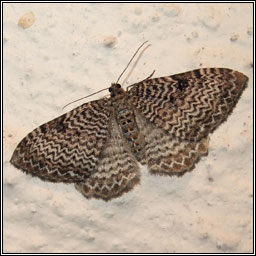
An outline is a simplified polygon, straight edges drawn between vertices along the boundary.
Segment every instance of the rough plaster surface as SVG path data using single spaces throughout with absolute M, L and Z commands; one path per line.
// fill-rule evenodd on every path
M 252 82 L 253 14 L 252 4 L 83 4 L 18 3 L 20 4 L 4 4 L 3 12 L 4 16 L 4 105 L 3 206 L 3 244 L 4 252 L 67 252 L 178 252 L 253 252 L 253 229 L 252 225 L 253 195 L 252 145 L 253 137 L 252 126 L 253 86 Z M 182 178 L 174 177 L 151 176 L 145 166 L 141 166 L 142 177 L 141 182 L 134 190 L 117 199 L 107 202 L 94 199 L 88 201 L 70 185 L 47 183 L 24 174 L 9 164 L 9 160 L 18 142 L 31 130 L 63 113 L 61 108 L 67 103 L 106 87 L 115 81 L 139 45 L 147 39 L 153 45 L 146 50 L 124 86 L 143 80 L 155 70 L 154 77 L 169 75 L 201 67 L 228 67 L 245 73 L 250 79 L 248 86 L 232 115 L 228 119 L 211 137 L 209 155 L 200 161 L 193 172 L 185 174 Z M 24 28 L 17 23 L 24 14 L 32 12 L 32 20 Z M 92 97 L 69 107 L 65 111 L 72 109 Z

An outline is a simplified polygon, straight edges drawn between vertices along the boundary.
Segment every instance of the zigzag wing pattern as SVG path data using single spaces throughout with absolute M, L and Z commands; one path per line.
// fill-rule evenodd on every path
M 108 200 L 117 197 L 130 190 L 140 181 L 140 174 L 136 159 L 142 163 L 146 163 L 153 174 L 181 175 L 193 169 L 195 164 L 202 156 L 207 154 L 209 139 L 208 135 L 224 121 L 232 111 L 247 84 L 248 78 L 239 72 L 223 68 L 208 68 L 195 70 L 167 77 L 148 79 L 133 85 L 128 92 L 124 91 L 119 83 L 113 83 L 109 89 L 110 97 L 86 103 L 63 115 L 37 128 L 30 133 L 19 143 L 12 156 L 11 163 L 18 168 L 27 173 L 45 180 L 55 182 L 75 183 L 75 188 L 87 198 L 93 197 Z
M 195 163 L 199 161 L 201 156 L 207 155 L 208 151 L 209 137 L 207 137 L 198 142 L 182 140 L 178 138 L 174 137 L 164 130 L 155 126 L 147 121 L 141 114 L 137 112 L 136 115 L 136 119 L 141 132 L 143 133 L 145 140 L 145 153 L 146 163 L 149 169 L 152 174 L 175 175 L 180 176 L 184 174 L 185 172 L 190 171 L 195 167 Z
M 102 199 L 107 201 L 108 200 L 120 196 L 125 192 L 127 192 L 133 188 L 139 181 L 140 177 L 138 165 L 135 158 L 127 146 L 121 134 L 115 118 L 113 117 L 110 124 L 109 129 L 109 136 L 105 146 L 100 156 L 99 161 L 97 167 L 97 172 L 95 172 L 87 179 L 83 182 L 75 184 L 76 189 L 80 192 L 86 197 L 89 198 L 93 197 Z
M 102 100 L 94 101 L 84 104 L 65 114 L 49 122 L 42 125 L 31 132 L 20 142 L 15 150 L 11 159 L 12 164 L 23 171 L 32 175 L 48 181 L 69 183 L 82 181 L 88 177 L 94 172 L 98 162 L 101 151 L 108 136 L 108 131 L 110 111 L 107 105 L 107 100 L 103 99 Z
M 133 85 L 132 89 L 128 91 L 128 99 L 146 118 L 150 122 L 163 129 L 173 136 L 182 140 L 199 141 L 217 128 L 228 116 L 232 111 L 236 104 L 240 96 L 247 85 L 248 78 L 241 73 L 233 70 L 222 68 L 206 68 L 191 71 L 171 76 L 151 79 L 147 79 L 139 83 Z

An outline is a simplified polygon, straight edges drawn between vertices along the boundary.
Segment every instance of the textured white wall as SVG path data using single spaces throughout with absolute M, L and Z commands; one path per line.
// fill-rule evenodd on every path
M 3 183 L 4 187 L 3 202 L 3 240 L 4 252 L 85 252 L 252 252 L 252 211 L 253 207 L 252 160 L 252 108 L 253 104 L 252 65 L 253 61 L 252 50 L 252 11 L 252 4 L 49 4 L 4 4 L 4 127 Z M 66 103 L 108 86 L 115 81 L 139 45 L 147 39 L 153 45 L 146 50 L 140 61 L 124 86 L 144 79 L 155 69 L 154 77 L 169 75 L 201 67 L 228 67 L 244 73 L 250 77 L 249 84 L 232 115 L 228 119 L 211 137 L 209 155 L 198 163 L 194 171 L 180 178 L 174 177 L 151 176 L 145 167 L 141 166 L 142 176 L 141 184 L 132 191 L 119 198 L 106 203 L 95 199 L 87 200 L 70 185 L 46 183 L 26 175 L 9 164 L 9 160 L 17 144 L 26 134 L 39 125 L 63 113 L 61 109 Z M 37 19 L 32 26 L 24 30 L 17 25 L 19 18 L 31 10 Z M 84 102 L 80 102 L 69 107 L 66 111 Z

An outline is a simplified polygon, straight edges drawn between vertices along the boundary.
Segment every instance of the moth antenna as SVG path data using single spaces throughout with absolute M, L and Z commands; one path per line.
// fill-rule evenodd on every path
M 86 96 L 78 99 L 67 104 L 61 109 L 64 110 L 64 108 L 71 104 L 81 100 L 89 97 L 101 92 L 110 88 L 108 87 L 109 88 L 105 88 L 96 92 Z
M 145 42 L 140 45 L 140 46 L 136 51 L 132 57 L 123 71 L 118 78 L 116 82 L 117 84 L 118 82 L 119 81 L 121 77 L 127 69 L 130 64 L 138 52 L 148 41 L 145 41 Z
M 118 82 L 124 73 L 125 72 L 132 61 L 137 54 L 138 52 L 148 41 L 145 41 L 145 42 L 140 45 L 140 46 L 136 51 L 132 57 L 123 71 L 118 78 L 116 82 L 117 84 Z M 80 98 L 65 105 L 62 109 L 62 110 L 71 104 L 72 104 L 83 99 L 87 98 L 96 94 L 105 90 L 109 89 L 109 87 L 104 89 L 103 89 L 91 94 L 84 97 Z M 150 46 L 149 44 L 146 48 Z
M 148 80 L 152 77 L 155 72 L 155 70 L 153 70 L 153 71 L 148 77 L 141 81 L 142 82 Z M 127 92 L 129 88 L 135 86 L 136 84 L 137 83 L 127 86 L 126 90 Z

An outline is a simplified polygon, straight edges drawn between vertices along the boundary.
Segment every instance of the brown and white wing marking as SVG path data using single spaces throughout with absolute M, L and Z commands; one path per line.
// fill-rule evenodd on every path
M 247 84 L 248 78 L 240 72 L 224 68 L 204 68 L 170 76 L 145 80 L 134 85 L 128 92 L 128 98 L 131 103 L 149 122 L 166 131 L 177 139 L 193 141 L 199 141 L 217 128 L 228 116 L 231 113 Z
M 112 84 L 111 98 L 94 101 L 84 104 L 65 114 L 37 128 L 30 133 L 19 143 L 12 156 L 11 164 L 27 173 L 45 180 L 55 182 L 75 183 L 76 189 L 88 198 L 94 197 L 106 200 L 117 197 L 130 190 L 141 180 L 139 170 L 135 156 L 142 163 L 146 162 L 152 173 L 181 175 L 187 171 L 192 170 L 196 162 L 207 153 L 209 139 L 207 135 L 215 130 L 231 113 L 247 84 L 248 78 L 239 72 L 223 68 L 209 68 L 196 70 L 167 77 L 148 79 L 136 84 L 126 94 L 119 84 Z
M 207 155 L 208 149 L 209 137 L 204 138 L 199 141 L 193 141 L 183 140 L 175 137 L 170 134 L 166 131 L 158 127 L 151 123 L 144 117 L 138 112 L 136 115 L 136 119 L 141 132 L 144 136 L 145 140 L 145 155 L 146 163 L 149 169 L 152 174 L 171 175 L 182 176 L 185 172 L 190 171 L 195 167 L 195 163 L 199 161 L 201 156 Z
M 75 184 L 76 189 L 80 192 L 87 198 L 95 197 L 96 198 L 100 198 L 107 201 L 108 200 L 120 196 L 124 193 L 130 190 L 138 183 L 140 179 L 139 168 L 135 158 L 130 151 L 127 146 L 121 134 L 115 118 L 113 117 L 111 120 L 109 128 L 109 136 L 102 152 L 98 163 L 96 167 L 97 171 L 93 173 L 90 177 L 83 182 Z
M 65 114 L 49 122 L 42 125 L 31 132 L 19 143 L 12 156 L 11 163 L 16 167 L 31 175 L 36 176 L 44 180 L 55 182 L 61 182 L 70 183 L 83 181 L 93 173 L 97 167 L 100 154 L 108 136 L 108 128 L 110 120 L 110 111 L 107 105 L 107 100 L 102 99 L 84 104 Z

